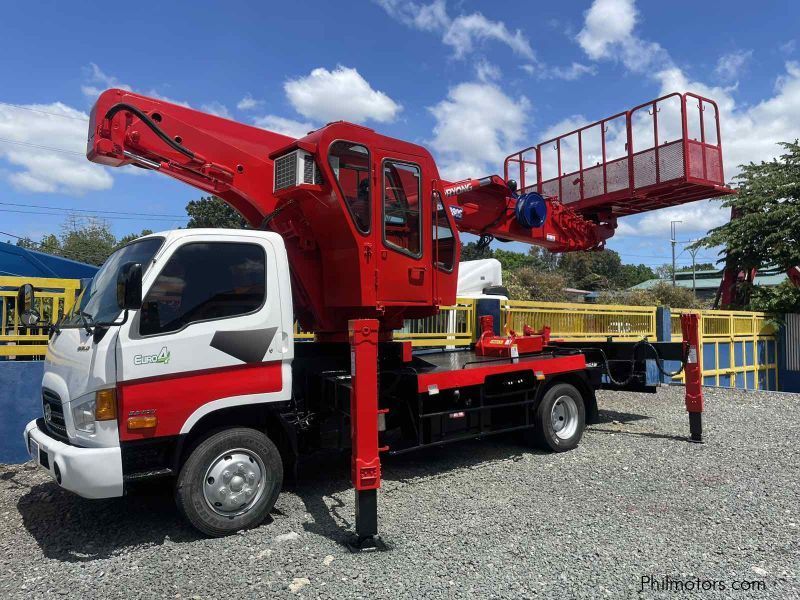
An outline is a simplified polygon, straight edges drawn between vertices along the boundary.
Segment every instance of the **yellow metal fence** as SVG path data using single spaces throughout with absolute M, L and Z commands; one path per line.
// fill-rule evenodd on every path
M 704 385 L 756 390 L 777 390 L 778 386 L 777 332 L 773 324 L 764 313 L 743 311 L 685 310 L 672 310 L 671 315 L 672 341 L 681 341 L 680 313 L 693 312 L 700 315 L 701 335 L 699 353 L 702 359 Z M 682 375 L 675 380 L 684 381 Z
M 775 329 L 763 313 L 736 311 L 714 311 L 696 311 L 701 317 L 701 346 L 699 350 L 703 360 L 703 376 L 705 385 L 751 389 L 777 389 L 777 342 Z M 570 341 L 584 341 L 656 339 L 657 307 L 514 301 L 501 302 L 501 329 L 521 332 L 525 324 L 537 329 L 550 326 L 552 338 Z M 20 326 L 16 308 L 16 291 L 24 283 L 31 283 L 36 289 L 36 302 L 44 323 L 53 323 L 73 305 L 79 286 L 79 280 L 38 278 L 0 277 L 0 358 L 44 356 L 48 337 L 43 328 L 26 329 Z M 411 341 L 415 347 L 458 347 L 471 345 L 477 338 L 476 299 L 462 298 L 453 306 L 443 307 L 437 315 L 421 319 L 407 320 L 402 330 L 395 333 L 395 339 Z M 680 315 L 684 310 L 672 310 L 672 341 L 681 340 Z M 312 340 L 314 334 L 294 329 L 297 340 Z
M 75 300 L 80 284 L 79 280 L 67 279 L 22 277 L 0 276 L 0 357 L 10 358 L 17 357 L 36 357 L 44 355 L 48 337 L 44 327 L 25 328 L 20 325 L 16 302 L 17 291 L 22 284 L 29 283 L 34 286 L 36 293 L 35 305 L 41 316 L 41 324 L 55 323 L 62 314 L 70 310 Z
M 656 333 L 656 307 L 648 307 L 567 303 L 557 303 L 518 301 L 507 301 L 502 304 L 503 324 L 506 331 L 513 330 L 521 334 L 524 324 L 538 330 L 545 326 L 551 327 L 551 337 L 579 341 L 604 340 L 610 337 L 615 340 L 638 340 L 644 337 L 655 339 Z

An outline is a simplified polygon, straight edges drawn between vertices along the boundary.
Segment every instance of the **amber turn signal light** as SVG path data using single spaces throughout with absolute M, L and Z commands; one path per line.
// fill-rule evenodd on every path
M 127 426 L 129 430 L 144 429 L 155 428 L 157 424 L 157 417 L 150 415 L 148 416 L 139 416 L 129 417 L 127 420 Z
M 97 390 L 95 399 L 96 403 L 95 410 L 95 419 L 98 421 L 112 420 L 116 419 L 117 415 L 116 390 L 114 388 Z

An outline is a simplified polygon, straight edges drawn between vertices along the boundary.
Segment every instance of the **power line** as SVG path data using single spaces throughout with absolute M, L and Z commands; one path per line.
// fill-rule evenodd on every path
M 63 114 L 56 113 L 43 110 L 27 106 L 21 105 L 0 101 L 0 105 L 6 106 L 14 108 L 47 115 L 53 116 L 84 122 L 88 122 L 88 117 L 75 117 Z
M 53 147 L 8 139 L 0 137 L 0 142 L 46 150 L 56 152 L 73 155 L 84 157 L 86 155 L 82 152 L 74 151 L 66 149 Z
M 83 212 L 101 214 L 105 213 L 123 215 L 153 217 L 186 218 L 186 215 L 180 215 L 153 213 L 140 213 L 125 211 L 117 211 L 98 209 L 85 209 L 66 207 L 58 207 L 7 202 L 0 202 L 1 205 L 24 207 L 39 208 L 50 210 L 55 210 L 71 212 Z
M 93 214 L 80 215 L 83 216 L 94 217 L 100 220 L 106 219 L 111 220 L 126 220 L 167 222 L 176 220 L 174 218 L 142 217 L 136 217 L 132 216 L 128 217 L 122 216 L 113 216 Z M 68 213 L 58 212 L 28 211 L 16 209 L 0 209 L 0 212 L 4 212 L 25 214 L 29 214 L 64 217 Z M 178 217 L 184 219 L 188 219 L 188 216 Z

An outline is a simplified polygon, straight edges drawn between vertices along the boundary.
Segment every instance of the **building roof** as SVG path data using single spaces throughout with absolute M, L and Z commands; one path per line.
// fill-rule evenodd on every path
M 720 286 L 722 279 L 722 270 L 703 270 L 695 272 L 696 280 L 695 290 L 716 290 Z M 769 287 L 773 287 L 778 285 L 787 279 L 787 275 L 783 273 L 772 275 L 756 275 L 755 284 Z M 692 289 L 693 285 L 692 272 L 677 272 L 675 286 Z M 661 279 L 651 279 L 628 288 L 632 290 L 641 289 L 651 289 L 659 283 L 668 281 Z
M 58 278 L 73 279 L 90 278 L 97 272 L 98 267 L 80 262 L 20 247 L 7 242 L 0 244 L 0 276 L 12 276 Z

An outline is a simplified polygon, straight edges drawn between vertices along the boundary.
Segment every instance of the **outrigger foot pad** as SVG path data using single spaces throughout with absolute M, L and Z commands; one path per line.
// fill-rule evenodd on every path
M 377 535 L 360 537 L 354 534 L 351 539 L 346 544 L 351 553 L 375 552 L 388 550 L 389 548 L 383 541 L 381 537 Z
M 702 423 L 702 413 L 698 412 L 689 412 L 690 435 L 688 441 L 701 444 L 705 442 L 703 440 Z

